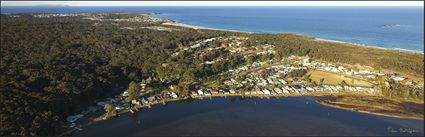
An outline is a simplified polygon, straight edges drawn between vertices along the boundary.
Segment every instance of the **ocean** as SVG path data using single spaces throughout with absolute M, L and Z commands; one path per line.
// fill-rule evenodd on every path
M 158 12 L 162 13 L 154 16 L 166 18 L 190 25 L 221 29 L 244 31 L 263 33 L 294 33 L 311 35 L 318 38 L 346 42 L 369 46 L 380 47 L 382 48 L 423 52 L 424 48 L 424 7 L 38 7 L 34 7 L 1 7 L 1 13 L 71 13 L 94 12 Z

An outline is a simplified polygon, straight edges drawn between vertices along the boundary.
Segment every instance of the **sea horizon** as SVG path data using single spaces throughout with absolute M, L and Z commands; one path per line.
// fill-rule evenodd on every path
M 152 16 L 170 19 L 180 23 L 210 29 L 225 30 L 258 33 L 279 34 L 298 34 L 309 35 L 319 39 L 327 40 L 337 42 L 350 43 L 355 45 L 396 50 L 405 52 L 424 53 L 423 44 L 423 16 L 419 18 L 423 13 L 416 13 L 418 11 L 423 11 L 423 7 L 413 7 L 399 6 L 395 7 L 355 6 L 340 7 L 324 6 L 255 6 L 203 6 L 199 7 L 187 6 L 182 6 L 178 7 L 172 6 L 62 6 L 2 6 L 1 13 L 63 13 L 124 12 L 159 12 L 160 14 Z M 369 22 L 362 22 L 357 20 L 367 19 L 380 18 Z M 406 17 L 415 21 L 407 21 Z M 316 10 L 323 13 L 315 14 Z M 336 13 L 337 10 L 343 13 Z M 292 12 L 284 15 L 280 13 L 287 13 Z M 252 13 L 257 13 L 255 17 Z M 394 13 L 401 11 L 403 13 Z M 410 13 L 415 13 L 415 15 L 411 15 Z M 366 17 L 370 15 L 374 17 Z M 255 11 L 249 9 L 256 9 Z

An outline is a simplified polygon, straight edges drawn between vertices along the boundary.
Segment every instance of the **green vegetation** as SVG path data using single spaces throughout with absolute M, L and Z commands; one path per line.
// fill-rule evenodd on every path
M 424 100 L 424 91 L 423 89 L 419 89 L 419 90 L 414 87 L 409 86 L 390 80 L 391 81 L 386 84 L 387 83 L 382 83 L 378 81 L 378 87 L 380 87 L 381 88 L 383 92 L 382 93 L 384 96 L 393 98 L 410 99 L 419 100 L 423 102 Z
M 119 27 L 105 23 L 104 25 L 93 27 L 93 21 L 85 20 L 75 17 L 50 18 L 33 18 L 29 15 L 23 15 L 19 18 L 11 18 L 1 14 L 1 51 L 0 56 L 1 60 L 0 67 L 1 82 L 0 84 L 1 116 L 0 136 L 24 136 L 55 135 L 66 117 L 80 112 L 100 99 L 117 95 L 126 88 L 129 81 L 138 81 L 152 77 L 153 79 L 151 83 L 162 83 L 160 79 L 170 79 L 176 81 L 181 80 L 180 89 L 186 88 L 188 84 L 207 75 L 215 74 L 232 66 L 226 62 L 218 63 L 210 68 L 205 68 L 197 64 L 202 61 L 183 54 L 174 58 L 170 57 L 171 53 L 180 45 L 189 45 L 195 41 L 219 35 L 225 35 L 224 33 L 206 32 L 202 33 L 192 30 L 173 32 L 164 32 L 146 29 L 128 30 L 119 29 Z M 181 90 L 180 95 L 185 95 L 188 90 Z M 166 68 L 159 64 L 169 63 Z M 161 84 L 156 84 L 155 86 L 160 88 Z M 206 74 L 201 72 L 211 72 Z M 129 25 L 138 25 L 134 23 Z
M 140 97 L 140 90 L 141 90 L 137 84 L 135 83 L 137 82 L 131 81 L 129 84 L 128 91 L 129 89 L 129 95 L 126 99 L 127 102 L 131 102 L 129 101 L 137 99 Z
M 308 70 L 306 69 L 297 69 L 299 70 L 295 70 L 290 72 L 285 76 L 292 78 L 298 77 L 302 77 L 307 74 Z
M 254 44 L 256 39 L 260 43 L 265 43 L 275 45 L 279 56 L 288 56 L 292 55 L 303 56 L 308 56 L 312 58 L 336 63 L 359 64 L 372 67 L 378 69 L 393 70 L 391 71 L 399 72 L 418 77 L 423 77 L 424 71 L 424 58 L 423 54 L 403 52 L 392 50 L 374 49 L 342 43 L 336 43 L 320 41 L 317 41 L 312 37 L 304 35 L 288 34 L 258 34 L 252 36 L 250 43 Z
M 57 135 L 66 117 L 80 112 L 101 99 L 117 95 L 128 87 L 130 96 L 128 102 L 140 95 L 140 89 L 136 83 L 142 81 L 152 88 L 148 91 L 161 91 L 167 88 L 169 83 L 173 84 L 180 97 L 189 96 L 189 89 L 193 88 L 195 84 L 220 79 L 216 75 L 245 63 L 260 60 L 278 59 L 292 55 L 307 55 L 313 58 L 333 62 L 360 64 L 401 72 L 417 76 L 423 76 L 423 56 L 418 54 L 367 48 L 344 44 L 321 42 L 315 41 L 310 37 L 291 34 L 252 34 L 205 30 L 196 30 L 178 27 L 179 31 L 160 31 L 149 29 L 119 29 L 123 27 L 139 27 L 160 24 L 145 24 L 138 22 L 105 22 L 86 20 L 76 17 L 34 18 L 28 14 L 23 14 L 18 18 L 14 18 L 1 14 L 0 87 L 0 118 L 0 136 L 52 136 Z M 243 44 L 248 47 L 267 43 L 275 45 L 278 55 L 257 55 L 247 60 L 241 59 L 241 55 L 232 54 L 226 51 L 220 50 L 209 52 L 203 56 L 194 56 L 194 51 L 186 52 L 173 56 L 175 52 L 188 47 L 198 41 L 214 37 L 235 35 L 249 37 L 248 43 Z M 385 96 L 394 97 L 401 97 L 423 99 L 423 92 L 415 90 L 406 94 L 407 88 L 391 82 L 389 86 L 382 83 L 386 90 Z M 103 109 L 111 115 L 115 115 L 114 106 L 109 105 Z M 219 58 L 223 59 L 210 65 L 201 65 L 203 62 Z M 304 76 L 308 71 L 290 73 L 294 77 Z M 212 42 L 210 46 L 221 46 L 222 42 Z M 324 78 L 320 83 L 326 83 L 328 78 Z
M 117 113 L 115 109 L 116 106 L 112 103 L 109 103 L 105 105 L 104 108 L 107 113 L 108 116 L 115 116 Z
M 344 77 L 335 73 L 328 72 L 319 70 L 311 70 L 309 73 L 311 79 L 317 83 L 327 84 L 334 85 L 342 84 L 345 85 L 343 83 L 347 84 L 351 86 L 359 86 L 372 87 L 372 84 L 368 82 L 361 80 L 359 80 L 354 78 Z

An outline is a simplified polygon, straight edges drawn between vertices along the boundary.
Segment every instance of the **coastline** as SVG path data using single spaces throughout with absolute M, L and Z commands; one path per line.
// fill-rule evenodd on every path
M 386 50 L 404 52 L 409 53 L 424 54 L 424 51 L 414 50 L 405 49 L 399 48 L 387 48 L 362 44 L 348 42 L 335 40 L 322 38 L 319 38 L 312 36 L 316 41 L 328 42 L 335 43 L 340 43 L 347 44 L 369 48 L 379 49 Z M 172 22 L 162 23 L 162 25 L 176 26 L 181 27 L 189 28 L 197 30 L 200 29 L 213 30 L 220 31 L 224 31 L 235 32 L 253 34 L 257 34 L 258 32 L 241 31 L 237 30 L 224 29 L 214 28 L 205 27 L 194 25 L 190 25 L 174 21 Z M 289 33 L 275 33 L 278 34 L 290 34 L 305 35 L 307 34 Z
M 340 107 L 340 106 L 328 104 L 327 103 L 323 103 L 319 102 L 316 100 L 316 102 L 320 104 L 328 107 L 340 109 L 347 110 L 349 111 L 362 113 L 374 115 L 381 116 L 396 118 L 405 119 L 406 119 L 423 120 L 424 120 L 424 119 L 416 117 L 403 116 L 393 115 L 383 113 L 379 113 L 373 112 L 362 110 L 358 110 L 351 108 Z
M 374 95 L 362 94 L 352 94 L 348 93 L 346 94 L 333 94 L 320 96 L 316 96 L 315 101 L 320 104 L 326 106 L 334 108 L 347 110 L 350 111 L 369 114 L 373 115 L 390 117 L 406 119 L 424 120 L 423 113 L 423 109 L 421 113 L 420 108 L 423 108 L 423 106 L 423 102 L 418 100 L 402 99 L 383 98 L 379 94 L 378 96 Z M 406 112 L 414 112 L 412 113 L 404 113 Z
M 181 27 L 189 28 L 197 30 L 200 29 L 212 30 L 223 31 L 235 32 L 244 33 L 254 34 L 256 32 L 240 31 L 236 30 L 222 29 L 214 28 L 204 27 L 200 26 L 192 25 L 181 23 L 175 21 L 173 22 L 162 23 L 162 25 L 176 26 Z
M 414 53 L 424 54 L 424 52 L 423 51 L 413 50 L 404 49 L 398 48 L 387 48 L 375 46 L 372 46 L 364 44 L 360 44 L 347 42 L 335 40 L 320 38 L 316 38 L 315 36 L 314 40 L 319 41 L 326 42 L 337 43 L 350 44 L 356 46 L 360 46 L 370 48 L 372 48 L 386 50 L 390 50 L 403 52 Z
M 137 109 L 144 109 L 152 107 L 159 104 L 164 104 L 169 102 L 184 101 L 190 99 L 200 99 L 218 97 L 257 97 L 263 99 L 268 99 L 273 97 L 277 98 L 282 97 L 313 97 L 312 100 L 313 101 L 321 105 L 332 108 L 341 109 L 353 112 L 373 115 L 380 116 L 396 118 L 405 119 L 421 120 L 423 121 L 425 119 L 421 118 L 395 115 L 382 113 L 377 113 L 364 110 L 360 110 L 356 108 L 347 108 L 329 104 L 324 103 L 317 97 L 322 97 L 328 95 L 334 95 L 331 93 L 322 92 L 324 93 L 320 93 L 294 94 L 283 94 L 273 95 L 251 94 L 242 94 L 238 93 L 230 94 L 219 94 L 207 96 L 193 96 L 182 98 L 168 99 L 151 103 L 144 105 L 136 106 Z M 105 113 L 99 116 L 95 116 L 91 117 L 88 123 L 84 123 L 76 127 L 81 128 L 83 128 L 97 122 L 108 120 L 111 118 L 115 117 L 119 117 L 119 116 L 133 111 L 134 110 L 126 109 L 119 112 L 118 111 L 116 116 L 106 117 L 108 113 Z M 74 131 L 78 130 L 77 128 L 73 128 L 57 136 L 68 136 L 73 135 Z
M 349 95 L 353 96 L 352 94 L 338 93 L 331 93 L 324 92 L 320 93 L 316 93 L 296 94 L 280 94 L 274 95 L 254 94 L 242 94 L 238 93 L 230 94 L 220 94 L 205 96 L 192 96 L 184 98 L 180 98 L 170 99 L 147 104 L 149 105 L 143 105 L 136 107 L 139 109 L 145 108 L 147 107 L 151 107 L 155 105 L 163 103 L 179 101 L 183 101 L 189 99 L 201 99 L 205 98 L 222 97 L 251 97 L 268 98 L 277 97 L 275 98 L 282 97 L 318 97 L 330 95 L 334 95 L 340 94 L 345 95 Z M 382 116 L 392 117 L 396 118 L 409 119 L 423 120 L 425 119 L 420 118 L 405 116 L 394 115 L 381 113 L 377 113 L 361 110 L 357 110 L 359 111 L 354 111 L 352 112 L 357 112 L 370 114 Z M 323 105 L 334 108 L 349 110 L 351 111 L 351 109 L 337 106 L 335 105 L 331 105 L 319 102 L 320 98 L 314 98 L 314 102 L 315 101 L 320 104 Z M 122 114 L 130 112 L 129 110 L 125 110 L 117 114 Z M 99 119 L 99 117 L 96 119 L 100 121 L 104 120 L 106 119 Z

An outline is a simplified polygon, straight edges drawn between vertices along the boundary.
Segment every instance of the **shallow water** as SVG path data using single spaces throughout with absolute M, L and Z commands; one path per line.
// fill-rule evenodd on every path
M 211 98 L 207 98 L 194 100 L 187 102 L 171 102 L 166 105 L 157 105 L 149 109 L 147 108 L 135 114 L 128 113 L 116 118 L 99 122 L 84 128 L 84 130 L 76 132 L 75 136 L 114 136 L 125 135 L 132 136 L 155 135 L 177 135 L 181 136 L 190 135 L 196 136 L 209 135 L 236 135 L 240 136 L 255 135 L 363 135 L 383 135 L 387 136 L 396 135 L 417 135 L 424 135 L 424 127 L 423 120 L 402 119 L 379 116 L 349 111 L 327 107 L 316 103 L 312 97 L 287 97 L 264 99 L 257 98 L 223 97 Z M 417 130 L 413 133 L 390 132 L 389 128 L 397 130 L 400 128 Z

